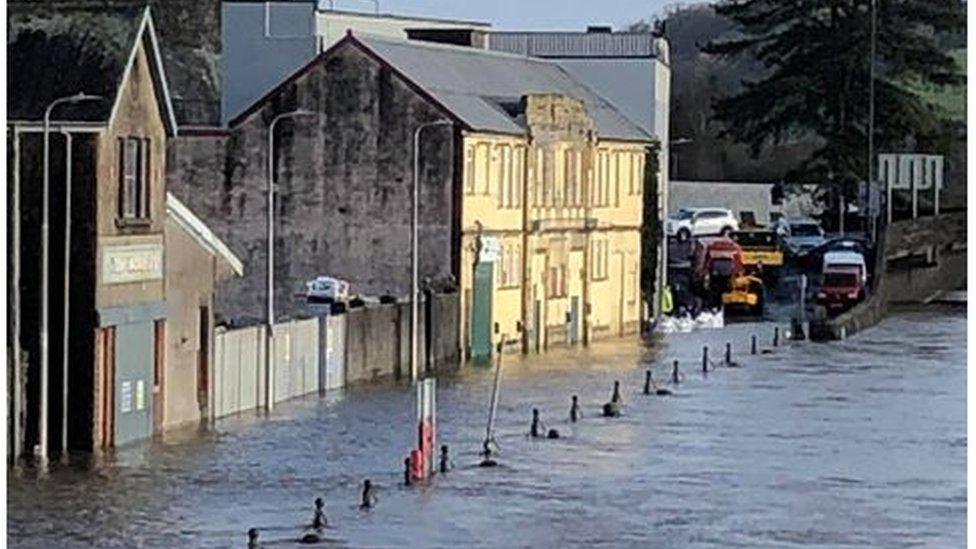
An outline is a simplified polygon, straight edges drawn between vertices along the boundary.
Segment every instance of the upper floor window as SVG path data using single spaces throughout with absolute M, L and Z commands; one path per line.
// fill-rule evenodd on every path
M 556 298 L 565 297 L 567 293 L 566 282 L 566 265 L 557 265 L 555 266 L 550 266 L 548 270 L 546 283 L 547 287 L 547 297 L 552 298 Z
M 500 287 L 507 288 L 516 287 L 520 286 L 521 258 L 520 248 L 517 244 L 504 246 L 502 256 L 500 276 Z
M 475 155 L 473 146 L 469 146 L 465 148 L 465 165 L 464 174 L 465 192 L 468 194 L 474 194 L 475 190 Z
M 609 242 L 604 240 L 594 240 L 591 244 L 591 278 L 594 280 L 603 280 L 608 278 L 609 248 Z
M 119 217 L 124 220 L 150 219 L 151 160 L 151 143 L 149 139 L 143 138 L 128 137 L 118 139 L 119 159 Z

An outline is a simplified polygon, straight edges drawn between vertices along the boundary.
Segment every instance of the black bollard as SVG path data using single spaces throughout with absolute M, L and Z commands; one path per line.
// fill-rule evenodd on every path
M 404 458 L 404 486 L 411 486 L 412 482 L 411 461 L 411 457 Z
M 779 343 L 779 327 L 777 326 L 774 329 L 773 347 L 778 347 Z
M 247 547 L 250 549 L 256 549 L 260 547 L 259 537 L 260 533 L 257 528 L 250 528 L 247 533 L 248 537 L 248 543 Z
M 757 352 L 757 339 L 756 335 L 753 334 L 751 337 L 751 354 L 756 356 Z
M 727 364 L 731 364 L 732 362 L 732 347 L 730 342 L 727 342 L 725 348 L 725 363 Z
M 646 370 L 645 381 L 643 392 L 643 394 L 647 395 L 651 394 L 651 378 L 652 374 L 651 370 Z
M 441 451 L 439 469 L 441 473 L 447 473 L 449 468 L 449 450 L 447 445 L 441 445 Z
M 680 380 L 679 361 L 675 359 L 673 363 L 672 378 L 672 384 L 679 384 Z
M 704 346 L 703 345 L 702 364 L 702 372 L 708 372 L 708 345 Z

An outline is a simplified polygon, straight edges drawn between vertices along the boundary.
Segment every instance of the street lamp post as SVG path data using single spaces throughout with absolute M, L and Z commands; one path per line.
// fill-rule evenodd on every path
M 99 99 L 101 98 L 80 92 L 74 95 L 61 97 L 49 103 L 44 112 L 43 125 L 43 188 L 41 238 L 42 271 L 41 276 L 40 366 L 40 394 L 39 427 L 37 458 L 41 467 L 45 466 L 49 456 L 48 439 L 50 358 L 49 353 L 49 263 L 50 173 L 50 119 L 52 111 L 58 106 L 64 104 L 72 104 Z
M 271 411 L 274 406 L 274 333 L 274 240 L 274 202 L 275 180 L 274 172 L 275 144 L 274 139 L 276 126 L 279 121 L 288 118 L 318 114 L 311 111 L 299 109 L 294 111 L 279 114 L 273 118 L 269 126 L 268 133 L 267 194 L 267 240 L 266 307 L 266 361 L 265 376 L 266 410 Z
M 870 199 L 873 189 L 875 174 L 874 143 L 875 121 L 875 77 L 877 30 L 877 0 L 871 0 L 870 11 L 870 45 L 869 86 L 869 113 L 868 146 L 868 167 L 867 198 L 869 204 L 862 204 L 860 210 L 862 214 L 867 210 L 866 206 L 870 206 Z M 875 212 L 869 211 L 870 223 L 870 233 L 872 242 L 876 237 L 876 219 Z
M 416 382 L 418 375 L 418 355 L 419 291 L 418 283 L 419 269 L 418 238 L 419 212 L 419 176 L 420 139 L 422 131 L 426 128 L 438 126 L 448 126 L 453 125 L 451 121 L 444 119 L 422 124 L 415 129 L 413 143 L 413 178 L 412 201 L 411 230 L 411 318 L 410 365 L 411 383 Z

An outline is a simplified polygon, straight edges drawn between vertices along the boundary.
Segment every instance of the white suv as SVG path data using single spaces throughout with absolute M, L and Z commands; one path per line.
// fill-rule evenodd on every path
M 715 235 L 727 235 L 729 232 L 739 230 L 739 224 L 731 210 L 724 208 L 681 208 L 666 223 L 666 231 L 669 236 L 675 236 L 680 240 L 686 240 L 692 236 Z

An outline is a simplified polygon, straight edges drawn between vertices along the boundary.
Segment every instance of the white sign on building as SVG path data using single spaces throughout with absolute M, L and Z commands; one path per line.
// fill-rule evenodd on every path
M 163 245 L 156 243 L 105 246 L 102 250 L 101 273 L 101 281 L 105 284 L 115 284 L 158 280 L 163 278 Z

